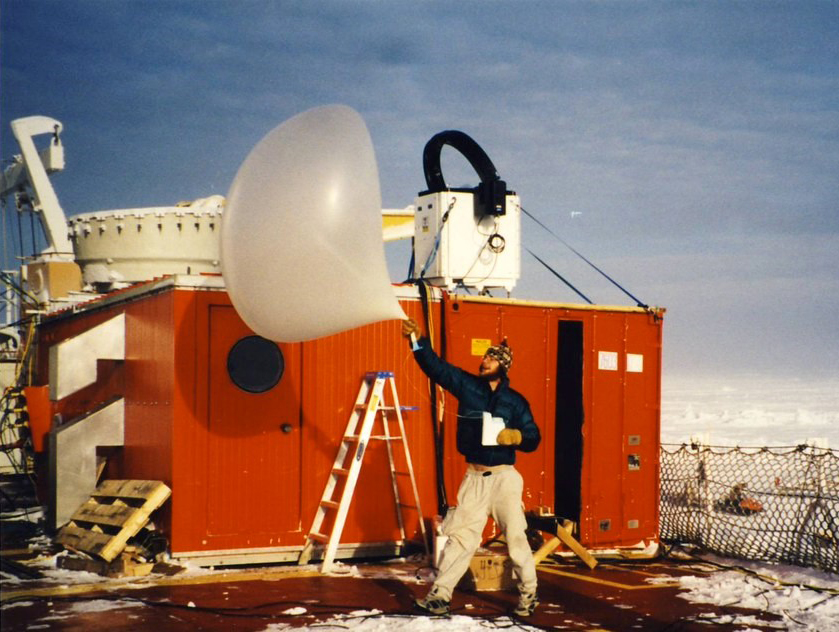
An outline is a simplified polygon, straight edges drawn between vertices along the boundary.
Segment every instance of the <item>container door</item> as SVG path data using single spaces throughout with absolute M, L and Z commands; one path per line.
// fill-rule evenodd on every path
M 556 431 L 555 474 L 556 478 L 555 491 L 556 495 L 555 506 L 555 513 L 579 524 L 581 512 L 581 489 L 583 454 L 583 323 L 579 321 L 562 321 L 558 322 L 558 335 L 556 377 Z
M 299 543 L 300 521 L 301 406 L 300 401 L 300 345 L 277 344 L 257 336 L 244 324 L 231 305 L 210 304 L 209 312 L 208 461 L 208 491 L 207 528 L 210 548 L 238 548 L 282 546 Z

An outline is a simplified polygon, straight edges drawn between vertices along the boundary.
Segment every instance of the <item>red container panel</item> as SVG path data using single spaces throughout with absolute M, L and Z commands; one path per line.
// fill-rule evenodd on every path
M 36 386 L 48 383 L 48 347 L 125 311 L 126 317 L 126 361 L 100 363 L 100 381 L 50 406 L 70 419 L 121 395 L 126 399 L 125 446 L 114 467 L 118 476 L 163 480 L 174 492 L 155 522 L 169 537 L 173 554 L 301 548 L 314 515 L 364 374 L 369 371 L 394 371 L 401 405 L 419 407 L 403 415 L 426 519 L 438 513 L 438 500 L 429 383 L 417 366 L 396 321 L 379 323 L 310 342 L 279 345 L 286 367 L 278 385 L 264 393 L 248 393 L 233 384 L 226 367 L 232 345 L 253 333 L 238 317 L 225 291 L 168 287 L 117 303 L 47 319 L 40 327 Z M 624 546 L 657 539 L 661 321 L 640 310 L 573 307 L 448 295 L 430 305 L 434 346 L 449 362 L 475 372 L 486 347 L 506 336 L 515 354 L 510 384 L 528 399 L 544 440 L 536 452 L 520 455 L 516 462 L 525 479 L 524 503 L 528 509 L 564 507 L 580 525 L 580 540 L 589 547 Z M 385 447 L 374 443 L 369 447 L 342 539 L 345 544 L 391 542 L 399 537 Z M 449 503 L 454 503 L 465 464 L 455 445 L 457 402 L 449 395 L 442 397 L 445 445 L 444 482 Z M 408 316 L 424 321 L 419 300 L 401 301 Z M 407 515 L 408 537 L 418 534 L 419 516 Z M 406 480 L 400 487 L 404 498 L 412 496 Z

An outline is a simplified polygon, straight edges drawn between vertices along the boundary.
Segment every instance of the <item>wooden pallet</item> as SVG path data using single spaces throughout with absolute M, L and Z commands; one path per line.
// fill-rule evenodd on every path
M 110 562 L 122 552 L 130 538 L 137 534 L 148 522 L 150 515 L 171 495 L 171 491 L 163 482 L 142 480 L 106 480 L 98 487 L 89 500 L 74 513 L 69 523 L 60 529 L 56 541 L 68 548 L 84 552 Z
M 58 568 L 96 573 L 110 578 L 133 577 L 142 577 L 150 574 L 155 564 L 136 556 L 136 552 L 128 549 L 134 548 L 129 546 L 111 562 L 107 562 L 101 559 L 94 559 L 87 556 L 58 556 L 56 561 Z

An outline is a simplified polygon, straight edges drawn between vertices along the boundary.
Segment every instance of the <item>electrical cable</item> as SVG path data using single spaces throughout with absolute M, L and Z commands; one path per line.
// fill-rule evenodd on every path
M 506 240 L 503 236 L 496 232 L 489 236 L 488 245 L 489 249 L 495 254 L 499 254 L 503 252 L 506 246 Z
M 22 224 L 23 223 L 22 216 L 22 210 L 18 206 L 17 211 L 18 236 L 19 248 L 19 252 L 21 256 L 23 256 L 24 250 L 24 244 Z
M 36 236 L 35 223 L 34 212 L 30 212 L 30 235 L 32 243 L 32 254 L 33 256 L 37 254 L 38 250 L 36 242 Z
M 529 253 L 546 268 L 570 288 L 579 296 L 589 304 L 594 304 L 591 300 L 566 279 L 543 260 L 527 247 L 526 249 Z
M 487 249 L 488 243 L 488 238 L 480 247 L 472 263 L 463 275 L 462 279 L 468 278 L 472 270 L 475 266 L 480 261 L 482 253 Z M 497 264 L 497 257 L 494 257 L 493 270 L 496 262 Z M 487 275 L 483 278 L 488 278 L 489 275 Z M 465 286 L 461 280 L 461 285 Z
M 413 236 L 411 239 L 411 255 L 409 260 L 407 277 L 405 283 L 409 282 L 410 280 L 414 278 L 416 253 L 415 246 L 416 239 Z
M 33 306 L 37 306 L 38 301 L 36 297 L 26 290 L 20 284 L 16 282 L 11 274 L 5 271 L 0 271 L 0 278 L 6 287 L 11 289 L 23 299 L 27 299 Z
M 445 406 L 446 398 L 444 389 L 440 385 L 436 385 L 437 397 L 439 403 L 437 409 L 437 420 L 440 438 L 439 455 L 439 469 L 438 476 L 440 477 L 441 499 L 440 507 L 444 510 L 438 515 L 444 516 L 448 509 L 447 495 L 444 478 L 445 442 Z M 447 335 L 445 303 L 441 300 L 440 305 L 440 352 L 441 358 L 445 361 L 447 358 Z
M 435 462 L 438 514 L 444 517 L 448 506 L 444 475 L 444 427 L 442 418 L 438 418 L 438 385 L 429 378 L 430 390 L 429 388 L 430 407 L 435 453 Z M 433 347 L 433 324 L 430 311 L 430 302 L 428 294 L 428 285 L 420 278 L 417 282 L 429 343 Z
M 480 221 L 483 221 L 483 216 L 476 225 L 476 229 L 477 233 L 487 238 L 480 247 L 475 257 L 469 267 L 463 275 L 463 279 L 466 279 L 481 259 L 483 253 L 487 250 L 495 255 L 493 258 L 492 266 L 481 279 L 473 280 L 469 285 L 476 285 L 492 276 L 500 258 L 496 255 L 502 253 L 506 245 L 506 241 L 504 237 L 498 233 L 498 220 L 497 215 L 494 219 L 494 225 L 491 233 L 487 233 L 480 231 Z M 464 289 L 467 293 L 472 294 L 462 279 L 458 285 Z M 500 244 L 493 246 L 493 241 L 500 241 Z
M 443 229 L 449 217 L 450 213 L 456 204 L 457 198 L 453 197 L 451 200 L 447 209 L 443 214 L 441 218 L 441 222 L 436 234 L 433 246 L 420 272 L 419 278 L 424 278 L 426 273 L 430 266 L 436 258 L 440 243 Z
M 22 420 L 18 432 L 21 444 L 19 448 L 22 460 L 18 464 L 9 454 L 8 459 L 13 466 L 16 474 L 25 476 L 31 485 L 34 498 L 40 506 L 41 501 L 38 495 L 38 488 L 31 469 L 27 464 L 27 456 L 34 454 L 31 427 L 29 420 L 25 396 L 23 388 L 33 382 L 31 373 L 34 363 L 32 359 L 33 344 L 35 328 L 35 318 L 29 318 L 28 325 L 22 347 L 17 356 L 13 386 L 7 387 L 3 393 L 1 402 L 3 408 L 2 427 L 3 435 L 10 431 L 14 434 L 15 421 L 11 419 L 13 413 L 18 420 Z M 24 513 L 29 517 L 30 508 L 24 508 Z M 12 404 L 12 397 L 17 398 L 17 402 Z
M 5 196 L 1 196 L 0 199 L 0 206 L 2 206 L 2 213 L 3 217 L 2 224 L 2 263 L 0 267 L 5 267 L 7 262 L 11 257 L 9 251 L 10 246 L 8 242 L 9 234 L 7 206 L 7 200 Z
M 566 241 L 560 237 L 523 207 L 519 206 L 520 210 L 574 253 L 629 297 L 636 302 L 636 305 L 644 309 L 649 309 L 648 305 L 637 298 L 577 250 Z

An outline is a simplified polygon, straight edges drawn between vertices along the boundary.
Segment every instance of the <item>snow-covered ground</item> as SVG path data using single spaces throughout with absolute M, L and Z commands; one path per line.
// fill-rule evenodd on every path
M 794 567 L 745 562 L 733 562 L 727 559 L 708 557 L 713 561 L 727 565 L 736 564 L 740 568 L 714 574 L 710 579 L 693 576 L 683 577 L 679 583 L 688 591 L 679 596 L 693 602 L 720 605 L 731 605 L 764 611 L 780 616 L 782 620 L 773 626 L 783 630 L 809 630 L 823 632 L 839 629 L 839 577 L 811 570 Z M 713 618 L 714 623 L 767 624 L 748 617 L 721 617 Z

